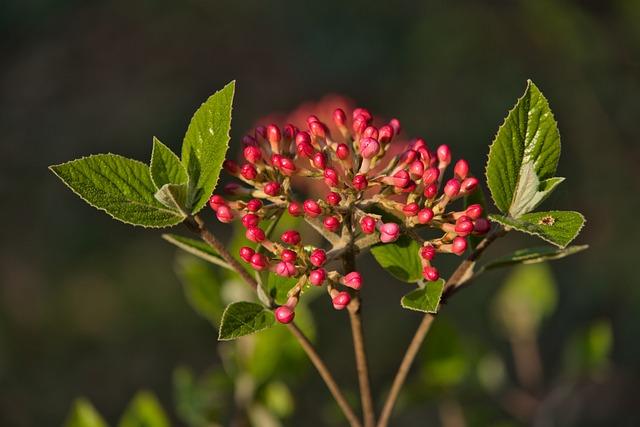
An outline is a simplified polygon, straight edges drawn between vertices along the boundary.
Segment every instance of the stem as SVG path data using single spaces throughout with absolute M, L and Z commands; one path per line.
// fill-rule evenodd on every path
M 423 318 L 409 345 L 394 379 L 392 386 L 383 408 L 377 427 L 386 427 L 388 423 L 399 394 L 403 386 L 412 364 L 436 315 L 428 312 Z M 502 229 L 497 229 L 482 240 L 475 249 L 457 268 L 446 282 L 441 300 L 442 304 L 446 303 L 452 295 L 470 283 L 469 279 L 471 276 L 475 262 L 492 242 L 506 234 L 506 230 Z
M 287 325 L 288 329 L 296 339 L 314 365 L 347 419 L 352 427 L 362 427 L 360 422 L 342 393 L 334 378 L 321 357 L 317 352 L 309 340 L 294 322 Z M 192 217 L 188 217 L 185 221 L 186 226 L 192 231 L 199 235 L 204 241 L 217 251 L 220 255 L 242 278 L 245 282 L 255 290 L 257 289 L 257 282 L 237 260 L 230 254 L 225 246 L 206 227 L 203 220 L 199 216 L 195 215 Z

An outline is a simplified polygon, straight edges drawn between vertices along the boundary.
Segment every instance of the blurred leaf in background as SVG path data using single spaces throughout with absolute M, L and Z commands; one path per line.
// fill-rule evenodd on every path
M 170 423 L 166 414 L 160 403 L 155 395 L 148 391 L 140 391 L 134 396 L 119 422 L 118 427 L 169 427 Z
M 64 425 L 66 427 L 108 427 L 106 423 L 93 406 L 90 401 L 85 398 L 78 398 L 72 405 L 71 411 Z

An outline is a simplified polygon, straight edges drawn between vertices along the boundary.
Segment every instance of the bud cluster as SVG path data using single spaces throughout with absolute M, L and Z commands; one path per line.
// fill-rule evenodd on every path
M 377 128 L 369 110 L 356 108 L 349 119 L 342 109 L 335 109 L 331 128 L 313 115 L 308 116 L 304 130 L 290 124 L 280 128 L 274 124 L 258 127 L 242 139 L 242 161 L 225 160 L 223 167 L 226 171 L 244 184 L 230 183 L 223 188 L 228 197 L 213 194 L 209 203 L 219 221 L 226 223 L 239 219 L 245 228 L 246 239 L 258 244 L 256 249 L 247 246 L 240 250 L 240 258 L 257 271 L 269 271 L 284 277 L 298 278 L 296 285 L 289 291 L 287 303 L 275 310 L 276 319 L 284 324 L 292 321 L 301 292 L 305 285 L 320 286 L 326 285 L 334 308 L 345 309 L 362 283 L 361 273 L 328 271 L 325 265 L 330 260 L 325 250 L 304 245 L 297 230 L 284 231 L 277 241 L 270 240 L 261 226 L 261 222 L 285 210 L 294 217 L 303 217 L 331 241 L 346 241 L 348 246 L 359 239 L 369 238 L 369 244 L 394 242 L 403 234 L 422 242 L 420 253 L 424 278 L 431 282 L 439 279 L 439 272 L 432 264 L 437 253 L 451 253 L 461 255 L 467 248 L 467 236 L 487 234 L 490 226 L 479 205 L 472 205 L 461 211 L 447 211 L 450 203 L 473 192 L 478 187 L 478 179 L 470 174 L 468 163 L 461 158 L 453 165 L 453 177 L 445 180 L 445 171 L 453 161 L 448 145 L 441 145 L 433 152 L 421 138 L 407 142 L 399 155 L 385 156 L 392 145 L 397 144 L 401 123 L 395 118 Z M 293 193 L 292 177 L 324 182 L 327 194 L 321 199 L 300 199 Z M 439 231 L 437 237 L 426 239 L 420 236 L 421 230 L 427 228 Z M 336 247 L 329 254 L 340 251 Z

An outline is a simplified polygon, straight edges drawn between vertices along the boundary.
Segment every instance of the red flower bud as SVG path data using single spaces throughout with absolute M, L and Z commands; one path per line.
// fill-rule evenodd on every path
M 316 201 L 309 199 L 304 202 L 303 207 L 306 214 L 313 218 L 319 216 L 322 212 L 322 210 L 320 206 Z
M 283 131 L 283 136 L 287 141 L 291 141 L 294 137 L 297 131 L 296 127 L 292 124 L 288 124 L 284 126 Z
M 260 228 L 256 226 L 252 227 L 250 227 L 246 229 L 245 235 L 247 239 L 256 243 L 259 243 L 265 240 L 266 237 L 264 231 Z
M 432 260 L 435 256 L 436 252 L 435 248 L 431 245 L 430 244 L 423 246 L 420 250 L 420 256 L 424 259 L 428 261 Z
M 255 133 L 261 137 L 265 139 L 267 138 L 266 128 L 263 126 L 257 126 L 255 129 Z
M 467 245 L 467 240 L 463 237 L 455 237 L 452 243 L 452 252 L 456 254 L 457 255 L 461 255 L 466 251 Z
M 346 275 L 342 277 L 341 282 L 346 286 L 351 288 L 355 290 L 359 290 L 361 288 L 362 282 L 362 278 L 359 272 L 351 272 Z
M 254 165 L 250 163 L 247 163 L 243 164 L 240 170 L 240 175 L 247 180 L 254 180 L 257 176 L 257 171 Z
M 362 136 L 364 137 L 362 138 L 372 138 L 376 140 L 378 139 L 378 130 L 376 127 L 372 126 L 368 126 L 364 131 Z
M 335 169 L 331 168 L 326 168 L 323 173 L 324 177 L 324 181 L 326 185 L 333 188 L 333 187 L 337 187 L 339 183 L 339 180 L 338 175 Z
M 281 187 L 279 183 L 274 181 L 265 184 L 263 189 L 264 193 L 265 193 L 270 196 L 275 196 L 279 194 L 280 192 Z
M 461 159 L 456 162 L 456 163 L 454 167 L 454 173 L 460 180 L 464 180 L 467 176 L 469 172 L 469 166 L 466 160 L 462 159 Z
M 385 144 L 389 143 L 392 139 L 395 133 L 393 128 L 389 125 L 384 125 L 379 129 L 378 136 L 379 134 L 378 139 L 381 144 Z
M 296 145 L 298 155 L 302 157 L 311 158 L 314 152 L 314 150 L 313 146 L 309 143 L 304 142 Z
M 341 310 L 347 307 L 351 300 L 351 296 L 346 292 L 339 292 L 336 296 L 332 298 L 332 302 L 333 306 L 336 310 Z
M 317 268 L 319 269 L 312 270 L 309 275 L 309 281 L 312 285 L 316 286 L 320 286 L 323 284 L 326 279 L 326 273 L 324 269 L 321 268 Z
M 389 125 L 393 128 L 394 134 L 394 135 L 398 135 L 400 133 L 401 129 L 401 124 L 399 120 L 395 118 L 393 118 L 389 121 Z
M 422 271 L 423 275 L 424 278 L 429 281 L 435 281 L 439 279 L 439 274 L 438 270 L 434 267 L 430 266 L 425 266 Z
M 338 231 L 340 227 L 340 221 L 337 217 L 333 216 L 326 216 L 323 221 L 323 224 L 325 228 L 329 231 L 334 232 Z
M 255 252 L 252 248 L 245 246 L 241 248 L 240 249 L 239 253 L 241 258 L 246 262 L 250 262 Z
M 448 181 L 447 182 L 444 188 L 444 194 L 450 198 L 452 198 L 458 195 L 460 190 L 460 183 L 457 179 L 453 178 Z
M 369 216 L 364 216 L 360 221 L 360 225 L 362 232 L 366 234 L 370 234 L 374 233 L 375 229 L 376 223 L 375 219 Z
M 411 163 L 409 167 L 409 172 L 412 178 L 415 179 L 419 179 L 423 176 L 424 172 L 424 165 L 422 161 L 418 160 L 416 160 Z
M 364 116 L 360 115 L 356 117 L 355 117 L 353 121 L 352 126 L 353 132 L 357 135 L 361 135 L 364 131 L 368 125 L 368 121 Z
M 366 189 L 368 185 L 368 181 L 365 175 L 361 174 L 357 174 L 359 175 L 355 175 L 352 181 L 352 186 L 359 191 L 365 190 Z
M 415 203 L 410 203 L 405 205 L 402 210 L 403 210 L 404 215 L 409 217 L 417 215 L 420 209 L 419 205 L 418 204 L 414 202 Z
M 267 135 L 267 139 L 268 139 L 270 143 L 279 143 L 281 140 L 281 133 L 279 127 L 274 124 L 269 124 L 266 129 Z
M 293 262 L 297 259 L 297 255 L 296 252 L 288 249 L 284 249 L 280 254 L 280 257 L 282 261 L 289 262 Z
M 417 186 L 417 185 L 414 181 L 410 180 L 409 181 L 407 185 L 407 186 L 401 189 L 400 190 L 401 193 L 410 193 L 414 192 Z
M 223 223 L 229 223 L 233 221 L 234 217 L 233 212 L 228 206 L 224 205 L 219 205 L 216 211 L 216 216 L 219 221 Z
M 398 239 L 400 234 L 400 228 L 398 224 L 394 223 L 384 223 L 380 228 L 380 238 L 381 242 L 385 243 L 389 243 L 394 241 Z
M 483 209 L 481 205 L 479 204 L 471 204 L 473 205 L 469 205 L 465 211 L 465 214 L 471 219 L 475 219 L 473 220 L 480 218 L 482 215 Z
M 371 137 L 364 137 L 360 142 L 360 153 L 364 159 L 369 159 L 374 157 L 380 152 L 380 146 L 377 140 Z
M 428 199 L 432 199 L 436 197 L 437 195 L 438 188 L 436 184 L 433 184 L 426 186 L 423 193 L 426 198 Z
M 313 115 L 309 115 L 306 120 L 307 124 L 309 125 L 314 122 L 318 122 L 319 120 L 319 118 L 315 115 L 311 114 Z
M 288 306 L 284 305 L 276 308 L 274 312 L 276 320 L 280 323 L 284 324 L 288 324 L 292 322 L 295 316 L 295 312 Z
M 315 121 L 308 124 L 311 134 L 318 138 L 324 139 L 326 136 L 325 126 L 319 121 Z
M 437 149 L 437 156 L 440 163 L 447 165 L 450 163 L 451 159 L 451 153 L 450 148 L 446 145 L 440 145 Z
M 281 241 L 284 243 L 291 245 L 296 245 L 300 242 L 301 238 L 300 233 L 294 230 L 286 230 L 281 236 Z
M 490 230 L 491 226 L 489 221 L 485 218 L 479 218 L 474 221 L 474 233 L 481 235 L 485 234 Z
M 393 185 L 396 187 L 400 188 L 404 188 L 408 185 L 410 181 L 410 177 L 408 172 L 405 170 L 398 170 L 393 176 Z
M 414 161 L 417 157 L 417 153 L 414 149 L 409 149 L 402 153 L 402 154 L 399 160 L 399 165 L 407 165 Z
M 418 222 L 421 224 L 426 224 L 430 222 L 433 218 L 434 214 L 432 209 L 427 207 L 420 210 L 417 215 L 418 215 Z
M 468 193 L 472 192 L 473 191 L 477 188 L 479 182 L 477 178 L 473 177 L 465 178 L 463 182 L 462 180 L 461 188 L 463 192 Z
M 438 169 L 434 167 L 429 167 L 424 173 L 423 178 L 423 182 L 425 185 L 429 185 L 437 182 L 440 174 Z
M 416 151 L 424 150 L 426 147 L 426 143 L 424 139 L 423 138 L 419 138 L 415 140 L 412 145 L 412 148 Z
M 246 191 L 248 191 L 249 190 L 244 188 L 236 182 L 232 182 L 227 184 L 223 187 L 223 190 L 226 194 L 231 195 L 236 195 L 241 194 Z
M 295 275 L 296 274 L 296 270 L 295 266 L 292 262 L 284 261 L 280 261 L 276 266 L 276 274 L 282 277 L 290 277 Z
M 229 173 L 233 175 L 237 174 L 239 170 L 239 166 L 236 162 L 232 160 L 226 159 L 223 163 L 223 168 Z
M 355 120 L 358 116 L 362 116 L 367 122 L 371 120 L 372 120 L 373 117 L 369 110 L 365 108 L 358 107 L 353 110 L 352 114 L 352 118 Z
M 243 149 L 247 147 L 248 146 L 257 146 L 257 142 L 255 138 L 253 136 L 249 135 L 245 135 L 242 139 L 242 143 Z
M 251 258 L 250 261 L 251 266 L 256 270 L 260 271 L 265 269 L 268 265 L 268 261 L 264 255 L 256 252 Z
M 309 259 L 310 259 L 311 264 L 317 267 L 321 267 L 326 261 L 326 252 L 322 249 L 318 248 L 313 250 L 311 254 Z
M 319 169 L 325 169 L 326 167 L 326 156 L 321 152 L 317 152 L 313 155 L 312 160 L 312 162 L 313 166 Z
M 470 234 L 474 229 L 474 225 L 471 220 L 467 217 L 463 215 L 456 223 L 455 227 L 455 231 L 459 236 L 464 237 Z M 463 219 L 462 221 L 460 220 Z
M 209 200 L 209 205 L 213 211 L 217 211 L 218 207 L 222 206 L 227 204 L 226 200 L 221 196 L 219 195 L 212 195 Z
M 241 220 L 242 223 L 244 227 L 248 228 L 250 227 L 254 227 L 258 225 L 260 221 L 260 219 L 256 214 L 250 213 L 245 215 L 244 215 Z
M 254 164 L 260 161 L 262 157 L 262 156 L 261 152 L 259 148 L 255 146 L 247 146 L 243 151 L 244 158 L 250 163 Z
M 283 157 L 282 155 L 275 153 L 271 155 L 271 163 L 274 167 L 278 168 L 280 167 L 280 163 Z
M 296 202 L 290 202 L 288 206 L 288 211 L 291 216 L 297 217 L 303 215 L 304 212 L 303 207 L 300 203 Z
M 342 109 L 338 108 L 333 112 L 333 119 L 336 126 L 340 128 L 345 126 L 346 124 L 346 120 L 347 120 L 345 112 Z
M 296 171 L 296 167 L 294 162 L 290 158 L 286 157 L 283 156 L 280 160 L 279 167 L 280 170 L 284 175 L 289 176 L 293 175 Z
M 336 154 L 339 159 L 344 160 L 348 158 L 349 154 L 349 149 L 347 145 L 342 143 L 336 147 Z
M 340 202 L 342 198 L 341 197 L 338 193 L 334 192 L 329 192 L 325 198 L 325 200 L 329 205 L 333 206 L 337 206 Z

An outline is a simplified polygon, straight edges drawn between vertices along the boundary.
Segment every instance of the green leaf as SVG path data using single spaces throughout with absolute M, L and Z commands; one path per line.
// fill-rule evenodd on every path
M 77 398 L 73 404 L 64 426 L 67 427 L 107 427 L 107 424 L 96 410 L 88 399 L 84 398 Z
M 153 146 L 150 167 L 151 177 L 157 189 L 161 188 L 167 184 L 188 184 L 188 176 L 186 170 L 180 161 L 177 155 L 172 152 L 167 146 L 154 137 L 153 140 Z
M 406 309 L 428 313 L 438 313 L 440 300 L 444 289 L 445 280 L 439 279 L 434 282 L 428 282 L 423 286 L 403 296 L 401 302 L 402 307 Z
M 162 238 L 189 253 L 207 261 L 230 270 L 231 268 L 228 263 L 221 258 L 214 249 L 202 241 L 173 234 L 163 234 Z
M 176 266 L 176 272 L 182 283 L 185 295 L 191 307 L 199 314 L 211 322 L 217 329 L 224 309 L 224 305 L 221 294 L 221 280 L 213 268 L 201 260 L 185 254 L 177 259 Z
M 188 173 L 190 187 L 188 205 L 192 213 L 198 212 L 205 204 L 216 186 L 228 146 L 231 117 L 232 105 L 235 88 L 235 81 L 232 81 L 221 90 L 217 92 L 207 99 L 195 113 L 191 120 L 185 135 L 182 147 L 182 162 Z
M 382 267 L 399 280 L 407 282 L 416 282 L 422 278 L 422 269 L 419 255 L 420 245 L 415 241 L 407 236 L 402 235 L 396 242 L 376 245 L 371 248 L 371 252 L 375 259 Z
M 522 232 L 538 236 L 544 240 L 562 248 L 566 247 L 569 243 L 577 237 L 585 222 L 584 216 L 578 212 L 570 211 L 550 211 L 546 212 L 536 212 L 523 215 L 517 219 L 510 218 L 498 215 L 489 215 L 489 219 L 493 221 Z
M 147 227 L 168 227 L 179 223 L 184 220 L 184 215 L 161 204 L 154 196 L 156 189 L 151 179 L 149 167 L 141 162 L 112 154 L 99 154 L 82 158 L 58 165 L 49 166 L 51 170 L 74 192 L 93 207 L 104 211 L 114 218 L 129 224 Z
M 491 146 L 486 171 L 488 185 L 494 202 L 500 211 L 516 218 L 534 209 L 563 179 L 554 177 L 560 154 L 560 137 L 556 122 L 546 99 L 534 83 L 529 80 L 524 94 L 509 113 L 499 130 Z
M 118 427 L 169 427 L 170 424 L 167 416 L 155 395 L 147 391 L 142 391 L 137 393 L 119 422 Z
M 297 283 L 298 279 L 294 277 L 283 277 L 273 273 L 266 272 L 260 276 L 262 276 L 262 285 L 266 294 L 275 301 L 279 305 L 285 304 L 287 300 L 287 294 Z
M 165 184 L 153 195 L 160 203 L 169 208 L 180 213 L 185 217 L 188 215 L 188 211 L 186 207 L 186 203 L 188 192 L 188 184 Z
M 248 302 L 237 302 L 229 305 L 225 310 L 222 317 L 219 335 L 219 340 L 232 340 L 242 336 L 249 335 L 268 328 L 274 325 L 275 319 L 274 314 L 263 306 L 259 304 Z
M 564 371 L 570 375 L 575 376 L 583 376 L 586 374 L 597 374 L 609 367 L 611 351 L 613 347 L 614 336 L 611 323 L 609 319 L 598 319 L 583 329 L 575 333 L 568 342 L 564 350 Z
M 481 268 L 484 270 L 493 269 L 518 264 L 532 264 L 559 259 L 569 256 L 582 251 L 588 248 L 588 245 L 578 245 L 564 248 L 545 247 L 531 248 L 518 250 L 509 255 L 498 258 L 488 263 Z

